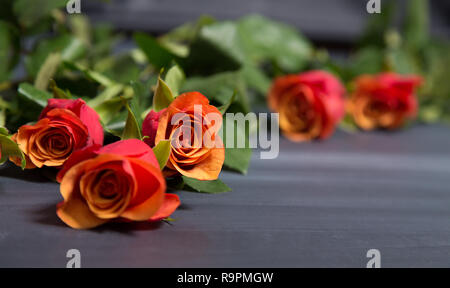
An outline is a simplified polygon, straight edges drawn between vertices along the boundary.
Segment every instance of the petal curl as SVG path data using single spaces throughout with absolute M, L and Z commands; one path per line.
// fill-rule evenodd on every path
M 153 222 L 160 221 L 167 218 L 171 216 L 180 205 L 181 203 L 179 198 L 178 195 L 174 194 L 165 194 L 165 198 L 163 203 L 160 208 L 149 220 Z

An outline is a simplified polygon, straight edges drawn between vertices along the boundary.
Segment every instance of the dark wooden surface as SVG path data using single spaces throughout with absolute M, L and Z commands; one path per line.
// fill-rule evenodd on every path
M 450 267 L 450 128 L 441 126 L 417 127 L 396 133 L 363 133 L 352 135 L 339 132 L 329 141 L 320 143 L 296 144 L 282 140 L 280 157 L 275 160 L 260 160 L 256 152 L 248 176 L 224 173 L 223 178 L 233 188 L 233 192 L 220 195 L 206 195 L 183 192 L 179 193 L 184 205 L 172 216 L 178 220 L 171 225 L 113 224 L 91 231 L 76 231 L 65 226 L 55 215 L 55 205 L 60 199 L 58 185 L 47 181 L 35 172 L 22 172 L 16 168 L 7 166 L 0 169 L 0 267 L 65 267 L 67 250 L 73 248 L 80 249 L 83 267 L 309 267 L 366 267 L 366 251 L 373 248 L 381 250 L 382 267 Z

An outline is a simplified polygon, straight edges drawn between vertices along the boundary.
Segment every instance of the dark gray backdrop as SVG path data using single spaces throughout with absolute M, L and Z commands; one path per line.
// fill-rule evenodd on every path
M 208 14 L 220 19 L 233 19 L 251 13 L 258 13 L 295 26 L 316 42 L 335 43 L 353 42 L 362 31 L 369 15 L 366 11 L 366 0 L 112 0 L 107 4 L 97 0 L 81 0 L 83 12 L 90 16 L 95 21 L 113 23 L 115 27 L 125 30 L 145 30 L 156 34 L 164 32 L 188 21 L 192 21 L 203 14 Z M 433 34 L 447 37 L 450 33 L 449 25 L 450 1 L 431 0 L 432 28 Z M 391 1 L 398 1 L 398 18 L 404 13 L 406 0 L 382 0 L 382 4 Z

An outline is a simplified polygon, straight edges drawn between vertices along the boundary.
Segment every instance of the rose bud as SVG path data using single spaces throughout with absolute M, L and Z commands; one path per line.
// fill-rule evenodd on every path
M 167 109 L 164 109 L 159 112 L 151 111 L 150 111 L 144 120 L 143 125 L 143 135 L 148 137 L 144 138 L 144 142 L 148 144 L 152 149 L 155 145 L 155 141 L 156 135 L 158 128 L 159 121 L 161 114 Z
M 225 157 L 225 152 L 222 140 L 218 134 L 222 124 L 222 116 L 217 108 L 209 104 L 209 100 L 203 95 L 197 92 L 191 92 L 180 95 L 172 102 L 168 108 L 158 113 L 152 111 L 146 118 L 143 124 L 143 132 L 144 136 L 148 136 L 147 143 L 151 146 L 158 143 L 163 140 L 171 140 L 171 153 L 165 171 L 166 176 L 182 175 L 200 180 L 213 180 L 217 179 L 222 169 Z
M 368 75 L 361 76 L 355 80 L 355 90 L 348 101 L 348 110 L 353 117 L 356 124 L 363 130 L 372 130 L 378 128 L 392 130 L 396 129 L 404 125 L 407 120 L 413 119 L 417 116 L 418 105 L 414 90 L 423 83 L 422 78 L 417 76 L 403 76 L 392 73 L 386 73 L 372 76 Z
M 337 125 L 345 114 L 345 89 L 339 80 L 328 72 L 322 71 L 312 71 L 301 74 L 284 76 L 276 79 L 269 93 L 268 99 L 269 107 L 274 111 L 280 113 L 280 128 L 285 136 L 289 139 L 296 142 L 307 141 L 317 139 L 326 139 L 332 135 Z
M 97 113 L 82 100 L 50 99 L 47 106 L 42 112 L 37 123 L 33 125 L 25 125 L 19 128 L 18 132 L 13 136 L 13 140 L 17 142 L 20 148 L 26 156 L 27 164 L 27 168 L 44 167 L 42 166 L 58 167 L 62 166 L 72 153 L 87 146 L 103 144 L 103 130 Z M 19 164 L 16 158 L 9 159 L 17 164 Z
M 61 183 L 60 188 L 64 201 L 57 206 L 57 214 L 61 220 L 69 226 L 76 229 L 88 229 L 93 228 L 113 220 L 122 221 L 159 221 L 168 217 L 175 211 L 180 204 L 178 195 L 166 194 L 166 184 L 157 160 L 151 148 L 142 141 L 135 139 L 121 141 L 102 147 L 96 145 L 88 147 L 73 153 L 57 176 L 57 180 Z

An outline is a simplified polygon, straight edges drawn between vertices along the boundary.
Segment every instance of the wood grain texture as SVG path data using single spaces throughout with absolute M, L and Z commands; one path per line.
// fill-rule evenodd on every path
M 76 231 L 66 227 L 55 215 L 55 204 L 61 199 L 58 193 L 58 185 L 47 181 L 39 172 L 22 172 L 17 168 L 9 166 L 0 169 L 0 267 L 65 267 L 67 250 L 73 248 L 81 250 L 82 267 L 365 267 L 367 250 L 374 248 L 381 251 L 382 267 L 450 267 L 450 128 L 441 126 L 417 127 L 395 133 L 361 133 L 353 135 L 339 132 L 330 141 L 297 145 L 282 139 L 280 158 L 273 160 L 260 160 L 256 152 L 248 176 L 224 173 L 222 178 L 233 188 L 233 192 L 220 195 L 208 195 L 180 192 L 183 206 L 172 216 L 177 219 L 172 225 L 124 224 L 111 224 L 92 231 Z

